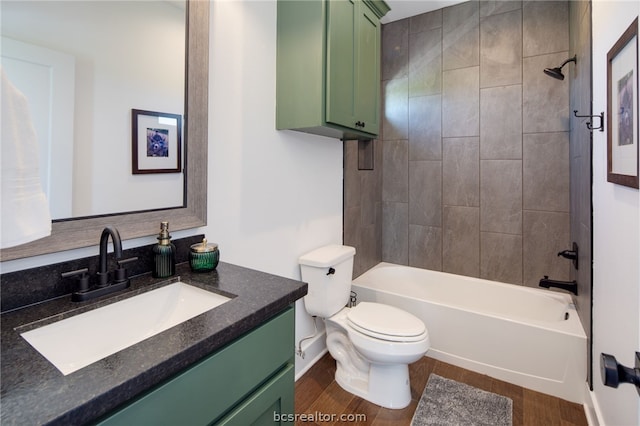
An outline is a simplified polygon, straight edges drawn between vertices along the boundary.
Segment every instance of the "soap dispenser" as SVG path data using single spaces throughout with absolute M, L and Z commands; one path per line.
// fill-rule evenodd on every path
M 161 222 L 160 232 L 158 238 L 158 243 L 153 246 L 154 261 L 153 274 L 154 278 L 163 278 L 173 276 L 175 273 L 175 246 L 171 241 L 171 237 L 169 234 L 169 223 L 165 221 L 166 222 Z

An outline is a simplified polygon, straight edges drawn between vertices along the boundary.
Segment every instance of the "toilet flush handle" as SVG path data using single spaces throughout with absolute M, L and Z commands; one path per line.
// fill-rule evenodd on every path
M 326 275 L 330 275 L 335 274 L 335 269 L 332 267 L 330 267 Z

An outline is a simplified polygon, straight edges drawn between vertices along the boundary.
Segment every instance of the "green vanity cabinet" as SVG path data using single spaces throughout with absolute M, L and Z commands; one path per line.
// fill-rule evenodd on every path
M 380 47 L 381 29 L 380 18 L 390 10 L 384 1 L 356 0 L 279 0 L 278 4 L 277 31 L 277 82 L 276 129 L 290 129 L 343 139 L 366 139 L 375 138 L 379 132 L 380 90 Z
M 280 424 L 280 414 L 294 414 L 294 309 L 290 307 L 282 313 L 199 362 L 101 421 L 98 425 L 196 425 L 223 424 L 227 425 Z

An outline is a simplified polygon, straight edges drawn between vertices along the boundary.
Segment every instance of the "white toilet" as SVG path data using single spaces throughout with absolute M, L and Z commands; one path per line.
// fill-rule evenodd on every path
M 308 283 L 308 294 L 304 298 L 305 308 L 310 315 L 325 319 L 328 350 L 337 363 L 335 378 L 338 384 L 347 391 L 371 402 L 387 408 L 400 409 L 408 406 L 411 400 L 408 365 L 424 356 L 429 347 L 429 336 L 424 323 L 412 314 L 391 306 L 377 303 L 363 302 L 352 308 L 345 307 L 350 298 L 355 248 L 347 246 L 329 245 L 315 250 L 300 257 L 302 280 Z

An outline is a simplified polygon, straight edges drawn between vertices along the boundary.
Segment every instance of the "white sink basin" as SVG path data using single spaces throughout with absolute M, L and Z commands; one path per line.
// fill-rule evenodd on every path
M 20 335 L 65 375 L 73 372 L 196 316 L 224 303 L 231 299 L 179 281 L 160 288 L 35 329 L 22 333 Z

